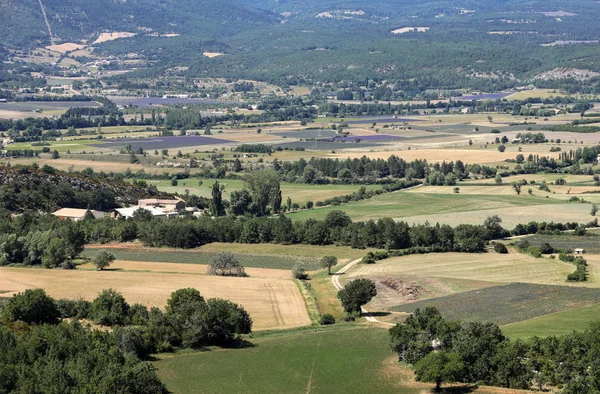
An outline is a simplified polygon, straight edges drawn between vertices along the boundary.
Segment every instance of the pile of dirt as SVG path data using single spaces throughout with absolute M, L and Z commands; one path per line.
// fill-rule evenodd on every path
M 372 279 L 375 283 L 379 293 L 380 288 L 385 293 L 392 291 L 396 293 L 406 301 L 411 301 L 418 300 L 423 292 L 423 288 L 415 283 L 402 280 L 402 279 L 390 277 L 376 277 Z

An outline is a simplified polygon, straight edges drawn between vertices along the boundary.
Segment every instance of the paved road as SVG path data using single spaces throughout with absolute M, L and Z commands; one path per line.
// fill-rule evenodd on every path
M 332 283 L 336 288 L 336 289 L 340 290 L 344 287 L 340 283 L 339 279 L 340 275 L 344 274 L 351 268 L 355 265 L 361 262 L 362 258 L 350 262 L 336 273 L 332 277 Z M 372 316 L 368 316 L 368 311 L 363 307 L 361 307 L 362 312 L 365 316 L 366 320 L 370 322 L 382 324 L 383 325 L 394 326 L 395 324 L 380 321 Z

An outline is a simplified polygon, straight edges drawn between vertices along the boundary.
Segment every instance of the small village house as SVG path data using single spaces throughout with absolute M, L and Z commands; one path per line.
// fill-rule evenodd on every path
M 105 217 L 105 213 L 100 211 L 91 210 L 74 208 L 62 208 L 57 211 L 53 213 L 57 217 L 62 220 L 69 219 L 75 221 L 79 221 L 84 219 L 87 212 L 89 211 L 96 219 L 100 219 Z

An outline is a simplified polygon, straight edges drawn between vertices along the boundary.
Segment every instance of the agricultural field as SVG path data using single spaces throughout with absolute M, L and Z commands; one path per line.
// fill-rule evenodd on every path
M 418 394 L 432 391 L 433 384 L 416 382 L 412 371 L 398 363 L 390 349 L 388 331 L 380 328 L 341 324 L 327 327 L 313 327 L 278 333 L 256 333 L 245 348 L 211 350 L 200 352 L 184 352 L 158 355 L 154 364 L 160 377 L 173 394 L 186 393 L 220 393 L 229 392 L 262 393 L 270 392 L 283 393 L 331 393 L 336 392 Z M 453 385 L 447 385 L 447 392 L 471 392 L 479 394 L 506 394 L 529 393 L 525 391 L 500 389 L 483 386 L 476 387 Z
M 523 238 L 533 245 L 539 246 L 542 244 L 547 243 L 556 248 L 567 249 L 583 248 L 589 254 L 600 254 L 600 231 L 596 230 L 589 230 L 585 236 L 577 236 L 573 234 L 549 235 L 543 235 L 537 234 Z M 583 256 L 587 258 L 589 256 Z
M 483 281 L 495 283 L 507 283 L 518 282 L 557 285 L 564 284 L 568 274 L 574 270 L 575 266 L 555 259 L 545 258 L 537 258 L 518 253 L 500 254 L 492 252 L 478 254 L 456 253 L 434 253 L 423 255 L 412 255 L 387 259 L 370 265 L 361 264 L 352 269 L 349 274 L 350 278 L 358 277 L 385 276 L 407 278 L 418 277 L 459 279 L 473 281 Z M 597 283 L 591 282 L 585 286 L 597 286 Z
M 515 323 L 503 326 L 502 330 L 504 334 L 512 339 L 523 339 L 530 338 L 534 336 L 542 337 L 554 335 L 563 335 L 568 334 L 575 330 L 582 331 L 590 327 L 590 321 L 596 321 L 600 320 L 600 303 L 587 306 L 581 307 L 541 316 Z
M 212 263 L 214 257 L 218 252 L 215 251 L 211 252 L 205 251 L 201 248 L 191 250 L 163 249 L 138 247 L 118 246 L 113 245 L 109 246 L 100 245 L 100 246 L 87 247 L 83 254 L 84 257 L 93 258 L 100 250 L 108 250 L 115 256 L 117 260 L 146 262 L 167 263 L 193 264 L 208 265 Z M 318 257 L 314 257 L 298 256 L 282 254 L 254 254 L 246 252 L 236 254 L 241 264 L 245 267 L 279 269 L 291 270 L 295 264 L 302 262 L 308 270 L 316 270 L 320 268 Z
M 108 139 L 97 145 L 97 147 L 112 149 L 122 149 L 129 145 L 135 150 L 141 148 L 146 151 L 151 151 L 165 149 L 175 149 L 187 147 L 194 147 L 214 145 L 219 145 L 231 143 L 231 141 L 219 138 L 204 136 L 173 136 L 169 137 L 128 138 Z
M 363 186 L 367 189 L 380 189 L 381 187 L 377 185 L 316 185 L 300 184 L 281 182 L 281 187 L 283 202 L 285 203 L 288 197 L 302 205 L 310 200 L 314 202 L 321 201 L 338 196 L 343 195 L 351 194 L 358 191 Z M 145 180 L 149 185 L 155 185 L 159 190 L 172 193 L 184 194 L 187 189 L 192 194 L 210 199 L 214 182 L 218 182 L 226 188 L 222 191 L 225 199 L 229 199 L 232 192 L 240 190 L 244 188 L 244 181 L 240 179 L 205 179 L 191 178 L 179 180 L 178 186 L 172 186 L 170 180 Z M 198 185 L 201 180 L 203 185 Z
M 143 272 L 128 271 L 52 270 L 29 268 L 13 268 L 1 267 L 0 271 L 6 296 L 12 295 L 27 289 L 39 288 L 44 289 L 51 297 L 58 298 L 93 300 L 103 289 L 111 288 L 122 293 L 130 304 L 140 303 L 150 307 L 164 307 L 171 293 L 177 289 L 191 287 L 198 289 L 205 298 L 217 297 L 228 299 L 243 306 L 254 320 L 254 330 L 293 328 L 311 324 L 307 312 L 305 302 L 295 282 L 290 279 L 255 277 L 242 278 L 213 276 L 185 273 Z
M 600 302 L 600 290 L 563 286 L 556 286 L 525 283 L 513 283 L 508 285 L 496 286 L 452 295 L 443 297 L 400 305 L 390 308 L 394 311 L 412 313 L 415 309 L 430 306 L 437 307 L 446 319 L 454 320 L 492 322 L 500 325 L 504 325 L 529 320 L 537 317 L 598 303 Z M 588 321 L 594 320 L 593 316 L 588 315 Z
M 396 365 L 388 345 L 389 337 L 387 331 L 378 328 L 350 327 L 338 328 L 331 329 L 311 329 L 283 335 L 270 335 L 249 340 L 252 344 L 245 348 L 158 356 L 158 361 L 154 363 L 162 380 L 173 393 L 214 393 L 233 392 L 256 393 L 303 393 L 366 392 L 415 394 L 429 385 L 416 385 L 412 380 L 412 373 Z
M 486 217 L 493 215 L 486 213 L 493 210 L 501 212 L 501 217 L 511 215 L 515 208 L 536 206 L 557 203 L 557 201 L 535 196 L 519 195 L 500 195 L 490 194 L 482 195 L 421 193 L 419 186 L 409 191 L 404 191 L 388 193 L 365 200 L 344 204 L 340 206 L 332 206 L 297 212 L 288 214 L 294 220 L 305 220 L 311 217 L 322 217 L 332 210 L 337 209 L 342 209 L 354 220 L 361 221 L 386 217 L 412 222 L 425 222 L 414 219 L 420 215 L 432 215 L 427 220 L 431 223 L 445 223 L 442 217 L 451 213 L 459 213 L 463 220 L 472 218 L 465 218 L 464 212 L 481 211 L 484 217 L 476 223 L 481 224 Z M 589 208 L 587 213 L 589 217 Z
M 102 143 L 94 139 L 79 139 L 77 140 L 49 141 L 44 143 L 48 145 L 38 146 L 32 145 L 32 143 L 17 143 L 6 146 L 6 150 L 16 150 L 27 149 L 40 150 L 44 147 L 49 147 L 52 151 L 57 150 L 60 154 L 69 151 L 77 151 L 93 149 L 97 145 L 101 147 Z M 55 160 L 58 164 L 61 160 Z

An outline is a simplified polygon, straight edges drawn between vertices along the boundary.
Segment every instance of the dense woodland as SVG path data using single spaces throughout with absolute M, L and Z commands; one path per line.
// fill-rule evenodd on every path
M 442 383 L 455 381 L 459 382 L 483 384 L 516 389 L 543 389 L 549 385 L 561 388 L 563 394 L 580 394 L 597 393 L 600 389 L 600 369 L 597 361 L 600 356 L 600 325 L 596 322 L 588 330 L 559 337 L 534 338 L 526 341 L 512 341 L 504 336 L 498 326 L 493 323 L 445 321 L 437 309 L 429 307 L 422 310 L 418 309 L 402 323 L 390 329 L 391 347 L 398 355 L 399 360 L 414 365 L 417 380 L 433 382 L 439 387 Z
M 141 361 L 148 358 L 150 354 L 185 348 L 199 349 L 208 346 L 236 346 L 240 335 L 251 333 L 252 321 L 245 310 L 232 302 L 221 299 L 206 299 L 195 289 L 187 288 L 173 292 L 163 313 L 159 308 L 148 309 L 141 304 L 129 305 L 121 294 L 110 289 L 102 291 L 94 301 L 53 300 L 42 289 L 28 290 L 11 297 L 0 309 L 0 389 L 2 393 L 25 392 L 43 393 L 56 392 L 123 393 L 168 393 L 151 364 Z M 97 324 L 114 328 L 108 332 L 91 329 L 80 324 L 78 319 L 88 319 Z M 72 319 L 71 323 L 61 319 Z

